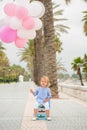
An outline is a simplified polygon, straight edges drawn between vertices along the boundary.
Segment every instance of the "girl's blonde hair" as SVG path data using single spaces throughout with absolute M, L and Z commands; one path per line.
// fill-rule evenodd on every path
M 44 79 L 47 81 L 47 86 L 49 87 L 50 86 L 50 82 L 48 77 L 46 76 L 42 76 L 40 82 L 41 85 L 41 80 Z

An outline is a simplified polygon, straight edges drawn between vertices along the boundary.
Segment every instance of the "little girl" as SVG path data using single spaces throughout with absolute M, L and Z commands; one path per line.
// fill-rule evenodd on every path
M 35 93 L 31 88 L 30 91 L 34 96 L 38 96 L 36 97 L 36 101 L 34 105 L 34 115 L 33 120 L 36 120 L 36 116 L 38 111 L 38 106 L 41 104 L 45 106 L 45 111 L 47 116 L 47 120 L 51 120 L 50 115 L 50 106 L 51 92 L 49 88 L 48 88 L 50 85 L 49 78 L 47 76 L 43 76 L 40 81 L 40 86 L 36 88 L 38 89 L 35 90 Z

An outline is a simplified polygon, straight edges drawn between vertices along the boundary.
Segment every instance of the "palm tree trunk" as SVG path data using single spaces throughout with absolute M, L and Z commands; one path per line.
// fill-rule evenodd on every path
M 81 73 L 80 67 L 79 66 L 77 74 L 79 75 L 79 78 L 82 86 L 84 86 Z
M 45 76 L 46 74 L 49 78 L 51 83 L 50 89 L 51 88 L 52 93 L 52 97 L 58 97 L 58 93 L 57 78 L 57 71 L 56 56 L 56 45 L 54 40 L 55 36 L 54 29 L 53 17 L 52 2 L 51 0 L 44 0 L 42 1 L 45 6 L 45 14 L 43 19 L 44 33 L 44 41 L 45 39 L 44 48 L 44 58 L 45 66 L 44 64 L 45 68 Z
M 44 56 L 43 47 L 43 43 L 42 30 L 39 30 L 37 33 L 37 35 L 34 41 L 34 47 L 35 51 L 34 56 L 34 80 L 37 85 L 39 85 L 40 79 L 44 74 Z

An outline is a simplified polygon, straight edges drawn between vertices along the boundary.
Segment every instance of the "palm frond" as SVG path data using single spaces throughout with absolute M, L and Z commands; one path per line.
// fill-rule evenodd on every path
M 62 15 L 63 15 L 64 10 L 60 9 L 62 10 L 54 10 L 53 14 L 56 16 L 57 14 L 57 16 Z
M 64 11 L 63 9 L 59 9 L 60 4 L 59 6 L 57 3 L 57 5 L 54 3 L 55 6 L 52 6 L 56 8 L 55 9 L 53 8 L 54 11 L 53 12 L 54 17 L 53 18 L 54 22 L 54 26 L 56 34 L 59 36 L 60 36 L 60 33 L 68 33 L 68 29 L 70 29 L 70 28 L 64 25 L 60 24 L 59 25 L 59 20 L 61 22 L 67 20 L 66 18 L 61 18 L 58 16 L 62 16 Z
M 0 51 L 5 50 L 5 48 L 3 46 L 1 40 L 0 42 Z
M 83 29 L 86 36 L 87 36 L 87 11 L 83 11 L 84 15 L 82 21 L 84 22 Z
M 66 4 L 69 4 L 71 1 L 72 0 L 65 0 Z
M 53 1 L 53 9 L 55 9 L 59 7 L 61 5 L 57 4 L 56 5 Z
M 54 16 L 54 18 L 53 18 L 55 22 L 58 21 L 56 22 L 60 21 L 64 21 L 68 19 L 60 18 Z
M 61 24 L 57 25 L 59 24 L 55 25 L 55 30 L 58 32 L 64 33 L 68 33 L 67 29 L 68 29 L 70 28 Z

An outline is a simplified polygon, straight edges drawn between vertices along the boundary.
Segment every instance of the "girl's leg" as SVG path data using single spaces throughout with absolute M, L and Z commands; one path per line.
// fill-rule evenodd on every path
M 45 111 L 47 116 L 47 120 L 50 121 L 51 119 L 50 114 L 50 110 L 47 110 Z
M 36 101 L 34 105 L 34 117 L 36 117 L 37 116 L 38 108 L 39 103 Z
M 50 109 L 49 102 L 46 102 L 45 104 L 44 102 L 45 110 L 47 117 L 50 117 Z
M 47 117 L 50 117 L 50 110 L 45 110 Z
M 36 118 L 38 110 L 38 109 L 34 109 L 34 115 Z

